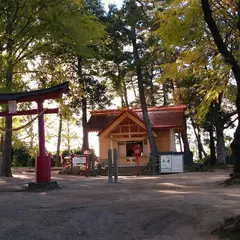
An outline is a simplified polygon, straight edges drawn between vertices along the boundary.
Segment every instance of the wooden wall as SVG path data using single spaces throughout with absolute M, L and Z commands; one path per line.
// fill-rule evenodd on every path
M 104 160 L 104 161 L 108 159 L 108 149 L 111 149 L 113 146 L 113 148 L 117 148 L 117 143 L 114 141 L 113 140 L 111 145 L 111 140 L 106 138 L 99 138 L 99 154 L 100 160 Z
M 165 130 L 161 130 L 158 134 L 158 138 L 157 136 L 156 141 L 157 147 L 159 152 L 171 151 L 171 145 L 170 130 L 168 129 L 163 129 Z
M 116 141 L 112 141 L 111 145 L 111 140 L 107 138 L 99 138 L 99 143 L 100 161 L 106 163 L 107 163 L 108 155 L 108 149 L 114 148 L 118 148 L 119 165 L 127 165 L 132 166 L 136 164 L 136 162 L 132 161 L 133 157 L 126 157 L 125 146 L 124 144 L 122 147 Z M 158 149 L 159 152 L 165 152 L 171 151 L 171 143 L 170 130 L 168 129 L 163 129 L 165 130 L 161 130 L 158 134 L 158 137 L 156 137 L 156 142 Z M 140 165 L 145 165 L 148 161 L 148 157 L 150 152 L 150 148 L 149 143 L 146 139 L 143 146 L 143 151 L 144 155 L 140 157 L 140 162 L 139 160 Z M 131 161 L 127 161 L 128 158 Z

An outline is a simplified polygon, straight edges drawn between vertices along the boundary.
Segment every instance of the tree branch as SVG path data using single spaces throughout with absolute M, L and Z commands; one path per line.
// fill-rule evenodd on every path
M 227 46 L 224 42 L 219 30 L 213 17 L 211 8 L 210 7 L 209 0 L 201 0 L 202 8 L 204 15 L 205 20 L 212 34 L 215 44 L 216 44 L 219 51 L 223 56 L 228 64 L 230 64 L 232 67 L 238 65 L 238 64 L 235 58 L 227 48 Z
M 225 126 L 224 125 L 224 129 L 226 129 L 230 127 L 237 119 L 238 121 L 238 117 L 235 118 L 235 119 L 231 121 Z

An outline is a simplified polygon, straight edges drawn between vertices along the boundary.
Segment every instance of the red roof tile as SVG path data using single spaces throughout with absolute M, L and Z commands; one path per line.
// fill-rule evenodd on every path
M 182 106 L 172 106 L 154 107 L 148 108 L 148 112 L 152 128 L 156 131 L 163 128 L 184 128 L 184 114 L 185 106 L 181 105 Z M 99 132 L 111 125 L 112 122 L 123 112 L 127 110 L 126 108 L 117 110 L 116 109 L 110 110 L 106 110 L 92 111 L 91 116 L 88 122 L 87 127 L 88 132 Z M 131 112 L 136 114 L 137 117 L 143 121 L 142 110 L 138 108 L 134 109 L 130 109 Z

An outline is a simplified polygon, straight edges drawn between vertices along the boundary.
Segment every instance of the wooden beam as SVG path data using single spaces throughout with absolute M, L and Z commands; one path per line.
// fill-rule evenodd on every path
M 111 133 L 112 136 L 118 136 L 130 134 L 131 135 L 146 135 L 146 132 L 124 132 L 120 133 Z
M 113 138 L 111 139 L 117 142 L 132 141 L 144 141 L 142 140 L 146 139 L 146 137 L 136 137 L 132 138 Z
M 10 114 L 7 112 L 0 112 L 0 117 L 11 116 L 27 115 L 36 115 L 38 114 L 38 110 L 36 109 L 31 109 L 33 110 L 29 110 L 17 111 L 16 113 Z M 46 114 L 52 114 L 56 113 L 55 114 L 59 112 L 58 108 L 53 108 L 55 109 L 48 109 L 43 113 Z
M 136 126 L 140 126 L 137 124 L 121 124 L 119 126 L 123 127 Z

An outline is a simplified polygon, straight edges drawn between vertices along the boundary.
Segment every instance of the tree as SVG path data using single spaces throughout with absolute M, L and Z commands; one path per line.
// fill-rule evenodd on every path
M 149 10 L 153 9 L 151 3 L 142 3 L 131 0 L 126 0 L 123 5 L 123 7 L 119 10 L 111 6 L 108 16 L 109 27 L 108 28 L 109 35 L 108 44 L 110 47 L 109 55 L 108 56 L 110 61 L 111 61 L 116 65 L 117 69 L 116 73 L 112 74 L 112 78 L 117 87 L 122 101 L 122 105 L 128 106 L 129 104 L 126 95 L 126 90 L 128 82 L 134 87 L 135 83 L 133 83 L 133 76 L 136 80 L 139 94 L 139 101 L 142 109 L 143 117 L 148 138 L 153 158 L 157 156 L 157 148 L 154 135 L 152 130 L 150 121 L 148 116 L 146 91 L 145 90 L 148 82 L 150 82 L 149 75 L 144 67 L 143 57 L 144 55 L 144 45 L 147 40 L 147 35 L 152 23 L 151 15 L 149 15 Z M 155 159 L 154 158 L 153 171 L 155 172 Z M 155 102 L 150 98 L 150 104 Z M 130 74 L 130 79 L 128 79 L 130 71 L 133 75 Z
M 24 90 L 19 87 L 21 80 L 22 72 L 26 73 L 28 69 L 30 60 L 34 63 L 38 56 L 45 55 L 55 49 L 55 44 L 63 46 L 67 44 L 71 44 L 82 50 L 88 48 L 90 42 L 99 36 L 95 32 L 94 36 L 91 31 L 95 25 L 95 21 L 92 16 L 88 14 L 84 14 L 84 5 L 79 1 L 65 0 L 67 1 L 57 0 L 38 1 L 36 0 L 15 0 L 3 1 L 0 1 L 0 12 L 1 16 L 0 23 L 0 50 L 1 76 L 3 80 L 2 91 L 7 91 Z M 4 145 L 2 166 L 1 171 L 1 175 L 6 176 L 11 176 L 11 147 L 12 131 L 6 131 L 4 138 Z M 8 116 L 5 121 L 5 128 L 12 129 L 12 117 Z
M 233 86 L 231 82 L 230 68 L 225 63 L 222 57 L 218 53 L 218 49 L 213 45 L 211 34 L 206 27 L 199 1 L 191 1 L 187 2 L 176 0 L 171 1 L 162 1 L 158 13 L 157 11 L 158 20 L 154 26 L 156 34 L 160 36 L 161 40 L 160 44 L 164 47 L 164 62 L 162 65 L 162 73 L 160 79 L 161 83 L 167 83 L 172 87 L 173 99 L 170 101 L 187 104 L 192 118 L 198 144 L 199 148 L 199 155 L 202 159 L 203 148 L 201 138 L 201 134 L 205 132 L 209 132 L 210 139 L 209 139 L 212 158 L 214 163 L 216 148 L 217 152 L 218 162 L 225 162 L 225 147 L 223 130 L 231 125 L 231 118 L 236 113 L 232 103 L 233 93 L 231 90 Z M 223 11 L 222 7 L 219 6 L 214 9 L 216 16 L 222 15 L 218 19 L 225 37 L 225 42 L 231 43 L 228 48 L 233 49 L 237 46 L 230 30 L 227 34 L 229 23 L 224 20 Z M 214 135 L 216 135 L 217 146 L 215 147 L 215 139 Z
M 87 125 L 87 109 L 103 108 L 110 104 L 112 97 L 110 94 L 107 94 L 107 86 L 105 80 L 99 81 L 99 74 L 95 66 L 99 63 L 94 59 L 83 59 L 79 56 L 77 60 L 77 69 L 76 67 L 77 75 L 77 84 L 82 91 L 82 95 L 76 94 L 74 95 L 71 102 L 71 106 L 75 111 L 77 113 L 81 113 L 82 117 L 81 120 L 83 131 L 83 137 L 82 148 L 88 148 L 89 146 L 88 140 Z
M 125 2 L 123 7 L 124 21 L 125 26 L 124 27 L 124 31 L 127 35 L 129 41 L 132 46 L 132 52 L 134 60 L 134 65 L 136 73 L 140 100 L 143 116 L 145 126 L 150 146 L 152 155 L 155 158 L 157 154 L 157 148 L 150 121 L 148 114 L 146 98 L 144 86 L 143 68 L 142 64 L 141 53 L 141 47 L 144 42 L 144 30 L 147 30 L 151 26 L 149 18 L 146 14 L 146 10 L 148 7 L 148 5 L 144 6 L 140 5 L 140 7 L 134 0 L 130 0 Z M 155 161 L 154 159 L 153 170 L 155 173 Z
M 221 5 L 216 2 L 214 7 L 219 7 L 223 10 L 228 11 L 230 16 L 230 19 L 227 18 L 226 15 L 221 15 L 222 18 L 214 19 L 213 11 L 210 4 L 208 0 L 201 0 L 202 8 L 205 20 L 209 28 L 215 43 L 220 54 L 222 55 L 226 62 L 230 66 L 237 85 L 237 90 L 236 101 L 237 113 L 239 120 L 240 114 L 240 68 L 239 61 L 237 57 L 237 49 L 229 48 L 231 46 L 235 46 L 230 42 L 224 41 L 222 34 L 224 33 L 220 33 L 220 28 L 222 21 L 227 22 L 228 20 L 231 25 L 231 28 L 228 33 L 232 35 L 232 38 L 237 39 L 240 32 L 240 10 L 239 6 L 240 2 L 239 1 L 233 2 L 225 2 Z M 231 145 L 232 150 L 232 154 L 234 161 L 234 177 L 240 177 L 240 122 L 239 122 L 236 130 L 234 135 L 234 139 Z

